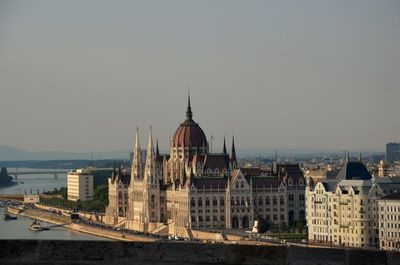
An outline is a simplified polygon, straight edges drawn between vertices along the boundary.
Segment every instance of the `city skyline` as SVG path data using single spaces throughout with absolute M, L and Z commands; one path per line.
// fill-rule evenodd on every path
M 0 80 L 1 102 L 0 106 L 2 130 L 0 144 L 33 151 L 99 151 L 126 150 L 132 148 L 136 126 L 140 126 L 143 136 L 150 124 L 162 150 L 166 150 L 175 128 L 184 118 L 187 88 L 190 86 L 194 119 L 203 127 L 208 138 L 212 135 L 216 138 L 215 149 L 221 149 L 224 135 L 229 139 L 234 134 L 238 149 L 317 149 L 356 150 L 375 149 L 384 150 L 386 143 L 400 141 L 399 105 L 400 33 L 399 3 L 360 1 L 321 4 L 316 1 L 308 1 L 296 4 L 260 2 L 256 5 L 233 2 L 208 3 L 173 1 L 168 3 L 158 2 L 89 2 L 77 3 L 44 1 L 36 3 L 13 1 L 0 3 Z

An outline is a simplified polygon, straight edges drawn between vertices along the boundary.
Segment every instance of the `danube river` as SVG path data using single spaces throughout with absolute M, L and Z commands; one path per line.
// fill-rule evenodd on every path
M 3 188 L 0 188 L 0 194 L 22 194 L 26 193 L 28 194 L 32 193 L 36 194 L 38 192 L 43 193 L 43 191 L 47 191 L 52 190 L 55 188 L 66 187 L 67 185 L 67 178 L 66 174 L 57 174 L 57 177 L 55 178 L 54 174 L 46 174 L 44 169 L 36 169 L 22 168 L 18 168 L 19 173 L 20 172 L 26 171 L 30 172 L 34 171 L 41 172 L 40 174 L 24 175 L 18 175 L 18 180 L 13 180 L 19 184 Z M 15 170 L 9 169 L 10 172 Z
M 0 239 L 46 239 L 69 240 L 110 240 L 105 238 L 90 235 L 65 229 L 61 227 L 54 227 L 47 231 L 35 232 L 28 229 L 32 221 L 31 219 L 21 216 L 16 220 L 5 221 L 3 217 L 4 215 L 5 208 L 0 208 Z M 66 187 L 67 181 L 66 174 L 58 174 L 56 179 L 53 174 L 44 174 L 22 175 L 18 175 L 18 184 L 14 186 L 0 188 L 0 194 L 23 194 L 26 192 L 27 194 L 34 193 L 46 191 L 52 190 L 55 188 Z M 17 169 L 20 171 L 29 169 Z M 50 226 L 53 224 L 45 224 Z

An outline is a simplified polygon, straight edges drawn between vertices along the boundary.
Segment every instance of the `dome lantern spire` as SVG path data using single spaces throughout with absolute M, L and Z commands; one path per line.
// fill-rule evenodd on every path
M 188 121 L 191 121 L 192 119 L 193 114 L 192 113 L 190 101 L 190 92 L 188 89 L 188 103 L 187 107 L 186 116 Z

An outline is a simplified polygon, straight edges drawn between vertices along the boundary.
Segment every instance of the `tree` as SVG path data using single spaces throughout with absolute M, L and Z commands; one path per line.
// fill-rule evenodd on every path
M 258 222 L 258 224 L 257 229 L 259 233 L 263 233 L 267 232 L 270 226 L 270 225 L 267 220 L 266 220 L 259 215 L 256 219 Z
M 7 168 L 3 167 L 2 166 L 0 173 L 0 183 L 10 183 L 12 181 L 12 177 L 8 175 Z

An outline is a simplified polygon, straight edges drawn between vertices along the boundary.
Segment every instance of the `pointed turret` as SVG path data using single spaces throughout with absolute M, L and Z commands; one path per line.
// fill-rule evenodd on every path
M 186 114 L 186 117 L 188 121 L 192 121 L 192 115 L 193 115 L 192 113 L 190 101 L 190 94 L 188 90 L 188 102 Z
M 156 141 L 156 156 L 159 157 L 160 156 L 159 149 L 158 138 Z
M 141 152 L 139 140 L 139 129 L 137 126 L 135 144 L 133 158 L 132 162 L 131 175 L 132 179 L 140 179 L 142 176 L 142 167 Z
M 232 143 L 231 158 L 231 162 L 233 163 L 237 163 L 237 160 L 235 148 L 234 138 L 232 135 Z
M 223 153 L 226 154 L 227 154 L 226 144 L 225 135 L 224 138 L 223 149 Z
M 144 178 L 146 183 L 155 183 L 156 181 L 156 177 L 155 162 L 156 164 L 152 135 L 152 129 L 150 125 L 148 144 L 147 146 L 146 157 L 145 169 Z

